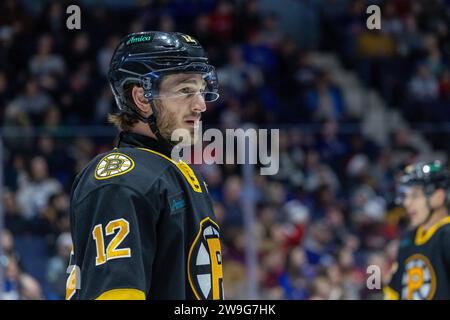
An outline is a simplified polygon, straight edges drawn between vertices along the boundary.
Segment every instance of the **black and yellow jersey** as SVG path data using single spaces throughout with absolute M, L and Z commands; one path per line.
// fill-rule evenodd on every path
M 397 261 L 397 266 L 389 285 L 384 288 L 385 299 L 420 300 L 443 299 L 450 299 L 450 217 L 445 217 L 427 230 L 425 232 L 422 225 L 409 232 L 400 240 Z
M 118 147 L 93 159 L 76 178 L 71 191 L 70 218 L 73 249 L 71 260 L 71 272 L 67 281 L 66 299 L 223 299 L 222 260 L 219 227 L 215 221 L 212 202 L 205 183 L 195 170 L 182 161 L 174 162 L 155 140 L 135 133 L 122 133 Z

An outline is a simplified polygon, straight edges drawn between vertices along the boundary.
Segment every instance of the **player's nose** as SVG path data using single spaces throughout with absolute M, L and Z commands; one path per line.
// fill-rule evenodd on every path
M 195 112 L 201 113 L 206 111 L 206 103 L 203 95 L 201 94 L 197 94 L 194 99 L 191 105 L 191 109 L 194 113 Z

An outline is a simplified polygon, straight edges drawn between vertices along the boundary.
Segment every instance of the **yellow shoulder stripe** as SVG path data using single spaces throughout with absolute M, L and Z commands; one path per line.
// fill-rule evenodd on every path
M 135 289 L 114 289 L 105 292 L 95 299 L 96 300 L 144 300 L 146 299 L 145 294 L 143 291 Z
M 163 154 L 150 149 L 144 148 L 136 148 L 138 149 L 153 153 L 162 157 L 174 164 L 180 171 L 186 179 L 187 181 L 195 192 L 202 193 L 202 190 L 199 182 L 193 170 L 189 166 L 189 165 L 180 159 L 178 163 L 176 162 L 172 159 Z
M 384 298 L 384 300 L 399 300 L 399 295 L 395 290 L 388 286 L 387 286 L 383 288 Z
M 441 220 L 432 226 L 426 231 L 423 230 L 423 226 L 420 226 L 417 230 L 415 239 L 415 243 L 417 246 L 425 244 L 434 234 L 441 227 L 450 223 L 450 217 L 446 217 Z

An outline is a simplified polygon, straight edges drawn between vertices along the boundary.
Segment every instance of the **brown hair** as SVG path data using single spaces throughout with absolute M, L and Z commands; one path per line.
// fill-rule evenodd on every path
M 139 120 L 136 116 L 131 113 L 127 113 L 122 111 L 115 113 L 109 113 L 107 118 L 108 122 L 114 124 L 119 130 L 124 131 L 130 131 L 132 128 Z M 128 84 L 124 86 L 124 93 L 125 101 L 128 107 L 134 108 L 136 107 L 132 96 L 132 88 L 137 85 L 132 83 L 133 84 Z

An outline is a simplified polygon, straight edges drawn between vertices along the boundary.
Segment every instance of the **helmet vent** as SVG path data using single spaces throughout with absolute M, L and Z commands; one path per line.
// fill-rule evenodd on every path
M 154 60 L 157 64 L 164 65 L 175 65 L 182 64 L 186 63 L 186 58 L 169 57 L 165 58 L 161 57 L 163 58 L 158 58 Z

